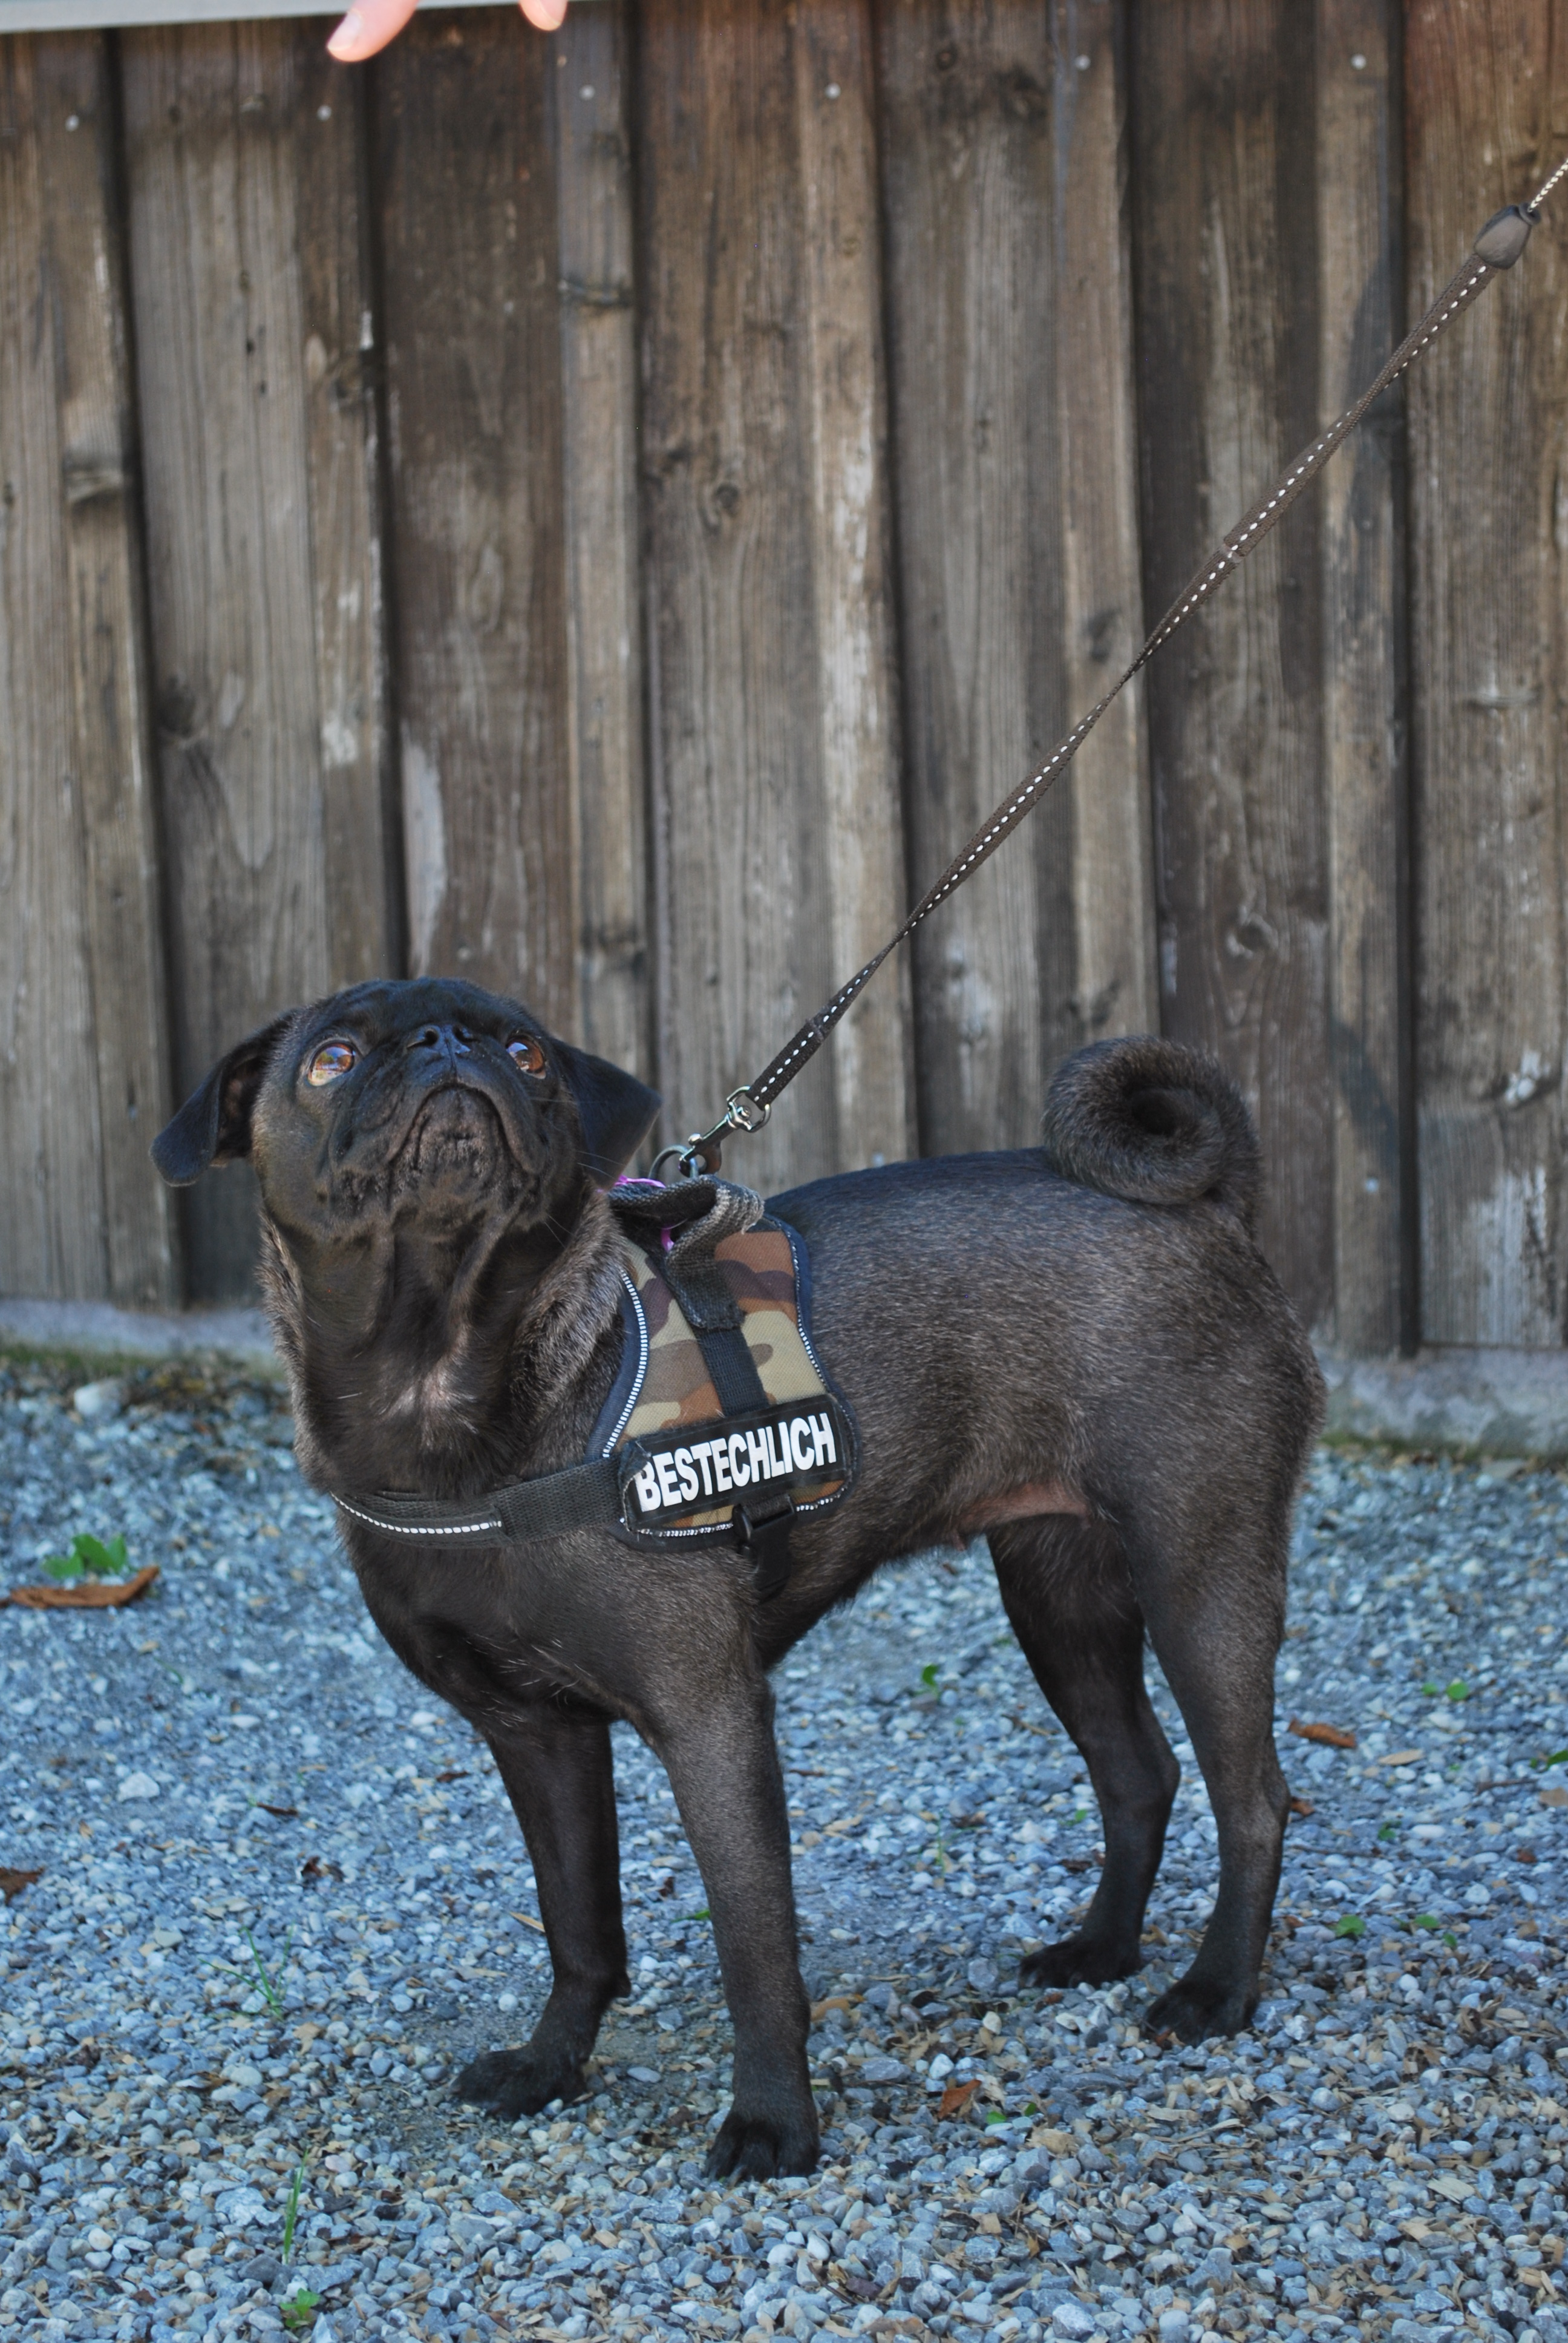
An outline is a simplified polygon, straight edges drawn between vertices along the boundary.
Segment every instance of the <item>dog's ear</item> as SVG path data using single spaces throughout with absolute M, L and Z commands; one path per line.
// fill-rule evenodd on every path
M 176 1187 L 192 1184 L 208 1168 L 249 1156 L 251 1149 L 251 1119 L 256 1095 L 276 1045 L 297 1011 L 288 1011 L 239 1043 L 223 1058 L 153 1142 L 150 1152 L 156 1167 L 167 1183 Z
M 661 1103 L 660 1096 L 632 1075 L 601 1059 L 558 1041 L 554 1048 L 575 1100 L 585 1141 L 587 1167 L 597 1185 L 612 1186 L 651 1127 Z

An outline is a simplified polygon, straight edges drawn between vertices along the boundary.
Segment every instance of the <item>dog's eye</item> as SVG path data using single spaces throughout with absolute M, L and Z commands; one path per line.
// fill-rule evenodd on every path
M 307 1071 L 307 1081 L 313 1086 L 322 1086 L 338 1079 L 349 1071 L 357 1060 L 357 1052 L 351 1045 L 342 1041 L 333 1041 L 322 1046 L 312 1057 Z
M 521 1071 L 531 1074 L 541 1074 L 546 1069 L 546 1058 L 541 1047 L 535 1040 L 520 1037 L 512 1041 L 508 1046 L 509 1056 Z

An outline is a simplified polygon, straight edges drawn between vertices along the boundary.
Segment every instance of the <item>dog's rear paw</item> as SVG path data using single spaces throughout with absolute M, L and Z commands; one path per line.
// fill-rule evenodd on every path
M 527 2046 L 482 2054 L 465 2066 L 454 2084 L 454 2096 L 511 2121 L 520 2116 L 536 2114 L 555 2099 L 571 2100 L 582 2096 L 586 2086 L 581 2067 L 569 2062 L 541 2057 Z
M 819 2138 L 816 2118 L 747 2116 L 732 2107 L 716 2137 L 706 2163 L 706 2175 L 712 2179 L 769 2179 L 779 2177 L 809 2175 L 816 2167 L 819 2154 Z
M 1257 1986 L 1244 1987 L 1214 1983 L 1190 1976 L 1179 1980 L 1153 2002 L 1141 2020 L 1146 2031 L 1171 2036 L 1191 2045 L 1210 2036 L 1234 2035 L 1248 2026 L 1260 1998 Z
M 1022 1959 L 1020 1971 L 1020 1983 L 1028 1986 L 1065 1988 L 1078 1984 L 1104 1985 L 1133 1974 L 1141 1965 L 1137 1946 L 1130 1949 L 1076 1935 L 1058 1944 L 1046 1946 Z

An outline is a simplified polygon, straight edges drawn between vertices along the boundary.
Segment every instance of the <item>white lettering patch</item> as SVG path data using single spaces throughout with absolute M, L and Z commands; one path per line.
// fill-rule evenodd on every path
M 626 1525 L 646 1529 L 678 1521 L 685 1513 L 728 1510 L 751 1493 L 768 1496 L 844 1481 L 849 1469 L 849 1444 L 843 1416 L 836 1403 L 825 1396 L 699 1428 L 701 1436 L 693 1439 L 690 1428 L 628 1443 L 617 1458 Z

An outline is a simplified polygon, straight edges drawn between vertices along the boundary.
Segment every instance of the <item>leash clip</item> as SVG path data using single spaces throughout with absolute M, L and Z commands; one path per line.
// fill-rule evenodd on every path
M 658 1178 L 662 1162 L 674 1158 L 681 1180 L 719 1175 L 722 1167 L 722 1143 L 725 1133 L 731 1131 L 749 1134 L 761 1131 L 770 1118 L 771 1103 L 757 1101 L 744 1084 L 728 1095 L 724 1114 L 709 1132 L 692 1132 L 685 1141 L 668 1146 L 656 1156 L 648 1176 Z

